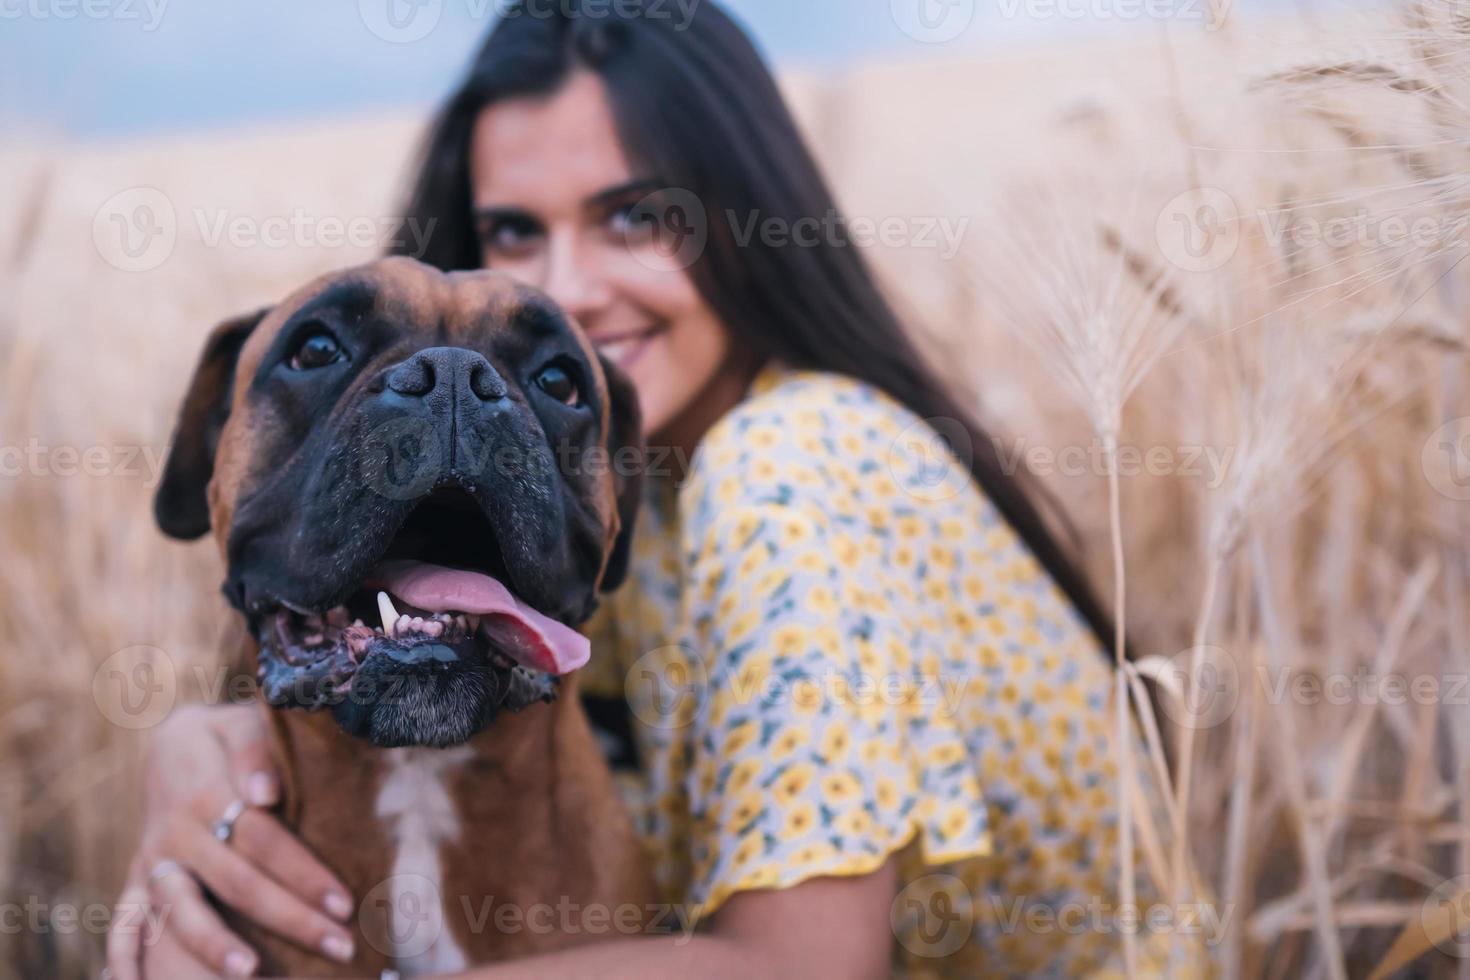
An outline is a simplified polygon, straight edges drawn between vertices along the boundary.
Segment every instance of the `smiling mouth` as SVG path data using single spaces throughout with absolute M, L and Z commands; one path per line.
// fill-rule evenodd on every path
M 643 330 L 601 337 L 593 337 L 592 340 L 599 352 L 625 370 L 638 361 L 655 340 L 669 332 L 668 324 L 656 324 Z
M 454 491 L 429 496 L 405 521 L 371 572 L 351 591 L 346 601 L 330 609 L 304 610 L 283 601 L 254 617 L 253 625 L 260 647 L 259 678 L 268 704 L 316 709 L 338 703 L 351 692 L 359 669 L 371 662 L 412 674 L 445 672 L 468 665 L 483 665 L 498 673 L 555 678 L 586 663 L 591 647 L 581 634 L 532 608 L 510 590 L 504 561 L 488 519 L 465 493 Z

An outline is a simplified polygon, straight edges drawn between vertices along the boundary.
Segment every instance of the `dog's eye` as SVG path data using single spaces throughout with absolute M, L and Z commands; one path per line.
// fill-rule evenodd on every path
M 533 381 L 537 386 L 553 398 L 569 406 L 577 406 L 580 402 L 580 393 L 577 383 L 570 373 L 559 365 L 553 364 L 544 369 Z
M 311 335 L 301 344 L 291 358 L 289 364 L 292 370 L 307 371 L 326 367 L 345 359 L 345 352 L 337 339 L 328 332 L 319 332 Z

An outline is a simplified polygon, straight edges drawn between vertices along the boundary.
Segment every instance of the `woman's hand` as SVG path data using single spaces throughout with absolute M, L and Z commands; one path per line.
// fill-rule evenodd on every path
M 261 714 L 255 705 L 191 706 L 178 711 L 156 731 L 145 767 L 145 809 L 141 845 L 134 859 L 107 944 L 108 965 L 115 980 L 138 980 L 145 968 L 167 976 L 209 972 L 230 976 L 250 976 L 258 964 L 258 955 L 224 924 L 206 897 L 205 890 L 258 925 L 304 947 L 344 962 L 352 957 L 352 934 L 340 924 L 352 918 L 354 902 L 339 881 L 265 809 L 277 803 L 279 790 Z M 209 827 L 238 799 L 250 804 L 236 820 L 229 841 L 218 841 Z

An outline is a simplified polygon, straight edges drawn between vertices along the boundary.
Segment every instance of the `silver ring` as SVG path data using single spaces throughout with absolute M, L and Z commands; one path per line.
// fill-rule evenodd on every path
M 156 882 L 172 873 L 179 872 L 188 873 L 186 869 L 176 861 L 169 859 L 164 859 L 157 862 L 151 870 L 148 877 L 150 882 Z
M 232 837 L 235 823 L 247 808 L 246 802 L 242 799 L 237 799 L 230 803 L 220 818 L 214 821 L 210 826 L 210 830 L 213 836 L 222 843 L 228 843 Z

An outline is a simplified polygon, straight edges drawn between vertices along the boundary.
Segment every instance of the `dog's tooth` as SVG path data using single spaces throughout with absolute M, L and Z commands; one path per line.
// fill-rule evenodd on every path
M 415 616 L 411 618 L 410 626 L 415 631 L 422 632 L 425 625 L 425 620 L 421 617 Z
M 352 624 L 354 627 L 365 628 L 365 623 L 361 618 L 357 618 Z
M 382 624 L 383 632 L 390 637 L 394 636 L 394 625 L 400 617 L 390 598 L 385 592 L 379 592 L 376 596 Z
M 424 624 L 423 631 L 426 635 L 433 637 L 438 637 L 442 636 L 445 630 L 445 623 L 436 620 Z
M 478 628 L 481 621 L 481 616 L 477 614 L 472 614 L 467 616 L 467 631 L 473 634 L 478 631 Z
M 412 618 L 405 614 L 399 616 L 394 626 L 394 636 L 408 632 L 412 627 Z

